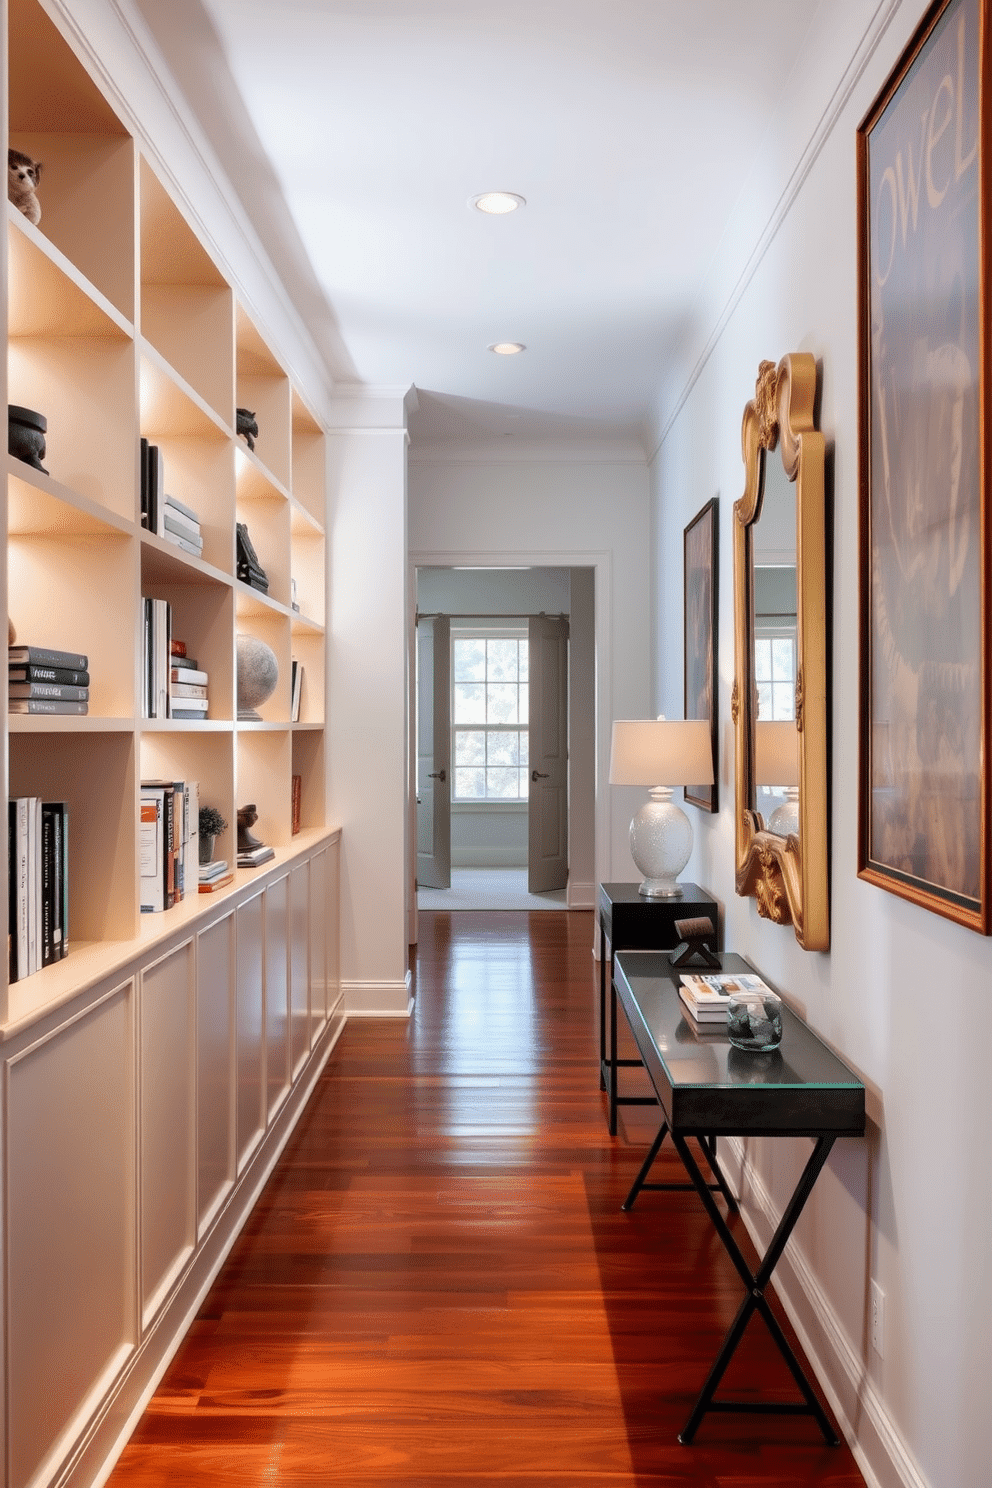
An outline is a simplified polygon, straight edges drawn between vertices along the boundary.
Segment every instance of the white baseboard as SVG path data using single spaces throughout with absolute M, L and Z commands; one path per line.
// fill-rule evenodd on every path
M 853 1344 L 794 1235 L 780 1258 L 772 1283 L 869 1488 L 931 1488 L 925 1476 L 869 1374 L 865 1362 Z M 740 1210 L 746 1226 L 761 1254 L 780 1219 L 764 1181 L 746 1153 L 741 1138 L 727 1138 L 737 1164 L 737 1193 L 747 1192 L 753 1207 Z
M 403 981 L 354 981 L 342 980 L 342 1009 L 347 1017 L 409 1017 L 413 1007 L 413 998 L 411 994 L 412 975 L 408 971 Z
M 569 878 L 567 886 L 567 902 L 569 910 L 595 910 L 598 902 L 598 887 L 595 882 L 575 881 Z

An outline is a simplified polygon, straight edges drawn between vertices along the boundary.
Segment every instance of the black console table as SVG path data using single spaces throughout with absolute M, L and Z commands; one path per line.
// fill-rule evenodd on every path
M 609 1132 L 615 1136 L 617 1129 L 617 1106 L 655 1104 L 654 1097 L 621 1096 L 618 1091 L 618 1067 L 641 1064 L 640 1060 L 617 1059 L 616 994 L 612 984 L 615 954 L 623 949 L 660 950 L 674 948 L 680 941 L 674 926 L 676 920 L 706 916 L 712 920 L 716 932 L 718 909 L 717 902 L 695 883 L 682 884 L 683 894 L 678 898 L 649 898 L 639 894 L 639 883 L 601 883 L 599 887 L 600 957 L 600 1088 L 607 1091 Z M 607 991 L 609 987 L 609 1018 L 607 1014 Z M 715 935 L 711 949 L 718 949 Z
M 615 988 L 662 1109 L 662 1125 L 639 1179 L 639 1184 L 668 1134 L 745 1287 L 747 1293 L 679 1439 L 691 1442 L 706 1411 L 813 1414 L 830 1445 L 839 1439 L 764 1296 L 768 1283 L 837 1136 L 863 1136 L 865 1128 L 865 1089 L 858 1077 L 787 1007 L 783 1006 L 783 1039 L 778 1051 L 760 1054 L 735 1050 L 723 1031 L 697 1033 L 682 1012 L 677 990 L 680 971 L 672 968 L 667 955 L 623 951 L 614 967 Z M 803 1136 L 815 1139 L 813 1151 L 756 1272 L 751 1271 L 687 1143 L 687 1138 L 710 1139 L 719 1136 Z M 713 1398 L 754 1311 L 761 1314 L 802 1395 L 803 1402 L 754 1402 Z M 726 971 L 754 970 L 738 955 L 724 955 L 721 960 Z

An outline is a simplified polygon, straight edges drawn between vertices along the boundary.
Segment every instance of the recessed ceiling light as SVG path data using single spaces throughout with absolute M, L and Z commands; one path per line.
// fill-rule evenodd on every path
M 468 200 L 470 205 L 483 212 L 493 215 L 503 215 L 514 211 L 526 204 L 525 199 L 520 195 L 503 191 L 491 191 L 476 195 Z
M 516 342 L 502 342 L 493 344 L 488 347 L 490 351 L 503 356 L 508 356 L 517 354 L 526 350 L 525 344 Z

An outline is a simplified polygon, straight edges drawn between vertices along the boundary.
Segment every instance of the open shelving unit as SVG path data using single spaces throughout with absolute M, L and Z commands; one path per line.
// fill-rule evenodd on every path
M 326 819 L 326 449 L 321 423 L 158 172 L 148 150 L 87 71 L 48 0 L 0 0 L 9 27 L 5 89 L 9 143 L 43 161 L 41 222 L 33 226 L 10 202 L 0 246 L 0 279 L 6 296 L 8 402 L 41 411 L 49 421 L 43 472 L 6 453 L 0 588 L 20 644 L 86 653 L 91 677 L 88 716 L 11 716 L 4 697 L 6 794 L 69 802 L 69 955 L 14 984 L 0 972 L 0 1160 L 3 1326 L 0 1330 L 0 1488 L 83 1488 L 98 1480 L 248 1213 L 343 1024 L 338 965 L 339 833 Z M 235 863 L 237 808 L 255 804 L 255 833 L 275 848 L 275 858 L 210 895 L 195 890 L 165 913 L 140 914 L 140 781 L 152 778 L 198 782 L 200 805 L 215 805 L 229 824 L 216 855 Z M 143 596 L 169 601 L 174 634 L 209 675 L 209 712 L 205 721 L 142 718 Z M 141 438 L 162 450 L 167 491 L 198 514 L 204 549 L 197 557 L 141 526 Z M 264 639 L 278 657 L 279 682 L 256 723 L 237 719 L 238 634 Z M 245 522 L 270 585 L 264 594 L 237 579 L 237 523 Z M 253 410 L 260 428 L 254 451 L 237 435 L 236 409 Z M 299 722 L 291 719 L 292 660 L 305 668 Z M 301 777 L 301 830 L 293 833 L 293 776 Z
M 139 780 L 162 775 L 199 780 L 202 801 L 216 805 L 230 825 L 217 854 L 234 860 L 236 809 L 252 801 L 260 813 L 256 833 L 279 849 L 291 846 L 291 776 L 303 775 L 303 823 L 309 831 L 324 827 L 325 457 L 321 425 L 144 154 L 36 0 L 10 0 L 9 142 L 44 160 L 38 227 L 7 203 L 8 399 L 47 414 L 47 476 L 8 455 L 7 607 L 20 643 L 83 651 L 91 658 L 90 714 L 85 718 L 20 717 L 10 720 L 9 793 L 63 799 L 62 753 L 78 739 L 91 757 L 85 801 L 70 800 L 72 911 L 94 877 L 115 889 L 104 933 L 117 940 L 139 935 Z M 209 674 L 210 715 L 204 724 L 141 719 L 141 598 L 146 595 L 170 601 L 174 633 Z M 197 512 L 204 541 L 200 560 L 140 526 L 140 437 L 161 447 L 168 490 Z M 236 639 L 239 630 L 268 642 L 279 660 L 279 683 L 258 724 L 237 720 Z M 245 522 L 270 584 L 264 595 L 236 578 L 236 522 Z M 134 802 L 113 845 L 85 830 L 86 821 L 116 814 L 123 782 Z M 259 428 L 254 451 L 235 433 L 237 407 L 255 412 Z M 305 668 L 299 723 L 291 722 L 291 665 L 294 658 Z

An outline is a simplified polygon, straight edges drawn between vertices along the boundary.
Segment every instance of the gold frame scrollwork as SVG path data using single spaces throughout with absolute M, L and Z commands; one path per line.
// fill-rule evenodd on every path
M 815 426 L 817 366 L 810 353 L 795 353 L 760 365 L 754 398 L 746 406 L 741 430 L 746 485 L 733 513 L 735 668 L 732 709 L 735 727 L 736 784 L 735 789 L 736 889 L 740 896 L 755 897 L 759 914 L 777 923 L 793 924 L 797 941 L 807 950 L 826 950 L 829 945 L 829 831 L 826 583 L 825 440 Z M 799 740 L 799 834 L 784 838 L 766 830 L 760 814 L 753 809 L 757 696 L 754 672 L 754 584 L 752 524 L 759 518 L 763 491 L 762 452 L 769 457 L 777 446 L 796 495 L 797 647 L 796 717 Z

